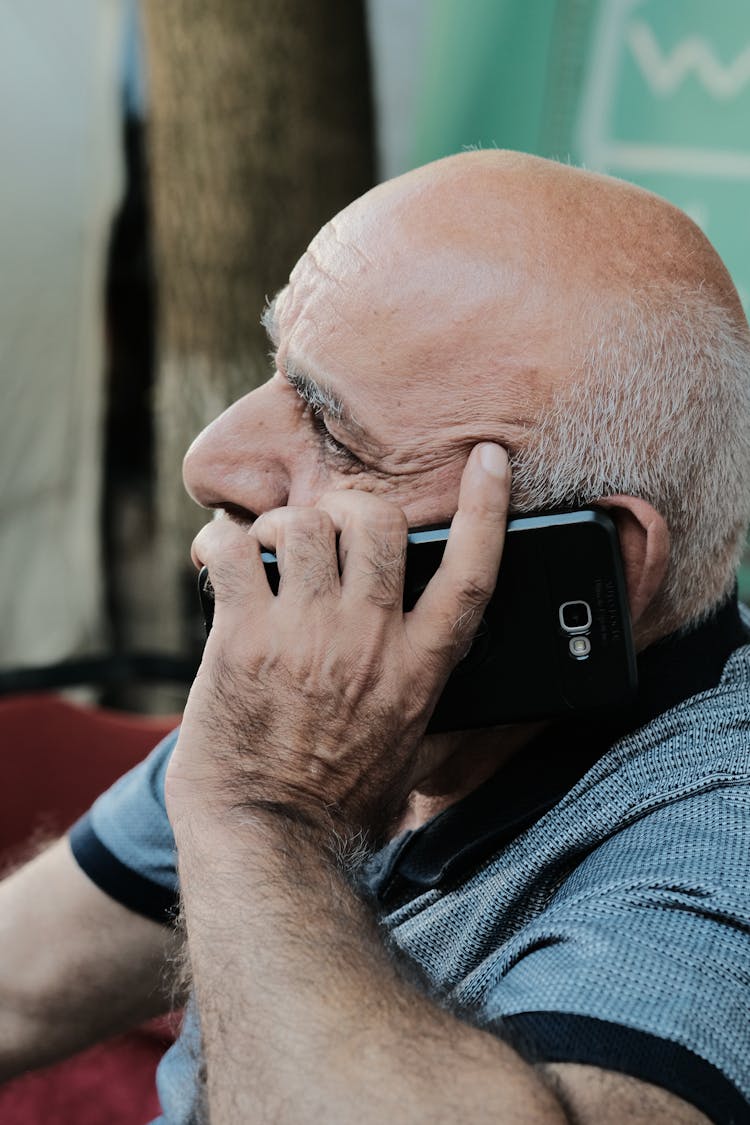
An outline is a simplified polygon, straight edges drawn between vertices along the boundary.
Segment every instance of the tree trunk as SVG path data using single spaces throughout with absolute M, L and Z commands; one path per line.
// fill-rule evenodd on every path
M 181 458 L 194 435 L 233 399 L 259 385 L 268 375 L 267 343 L 258 320 L 265 298 L 284 284 L 292 266 L 319 227 L 338 210 L 372 184 L 373 173 L 369 70 L 362 0 L 167 0 L 147 0 L 144 9 L 150 97 L 149 138 L 158 308 L 157 447 L 159 552 L 161 571 L 154 611 L 155 629 L 149 643 L 175 652 L 197 643 L 193 575 L 188 555 L 191 538 L 206 518 L 183 494 L 180 475 Z

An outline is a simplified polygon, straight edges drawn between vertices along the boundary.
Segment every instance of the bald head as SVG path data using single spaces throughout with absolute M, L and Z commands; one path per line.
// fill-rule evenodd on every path
M 357 228 L 360 236 L 374 236 L 380 241 L 390 233 L 406 240 L 403 248 L 429 255 L 439 248 L 480 265 L 487 262 L 499 275 L 506 273 L 508 282 L 543 289 L 553 287 L 556 298 L 565 284 L 573 301 L 618 296 L 635 286 L 674 283 L 704 289 L 710 298 L 741 320 L 745 320 L 736 291 L 718 254 L 697 225 L 686 214 L 657 195 L 623 181 L 526 154 L 495 150 L 458 154 L 417 169 L 375 188 L 338 217 Z
M 626 183 L 530 156 L 494 151 L 452 156 L 377 187 L 326 224 L 299 262 L 273 310 L 281 370 L 306 373 L 332 396 L 346 401 L 370 474 L 355 477 L 354 485 L 386 491 L 404 510 L 413 526 L 452 515 L 461 467 L 476 441 L 497 440 L 509 449 L 513 471 L 512 506 L 518 511 L 586 505 L 630 497 L 642 528 L 663 523 L 672 545 L 651 595 L 650 637 L 705 615 L 730 589 L 750 508 L 750 337 L 737 293 L 715 250 L 689 218 L 664 200 Z
M 653 303 L 669 292 L 699 293 L 742 331 L 747 325 L 736 291 L 720 258 L 698 227 L 681 211 L 652 193 L 618 180 L 524 154 L 492 151 L 463 153 L 417 169 L 378 186 L 348 207 L 320 232 L 292 276 L 292 295 L 325 299 L 326 287 L 334 304 L 345 288 L 358 303 L 357 315 L 379 336 L 383 370 L 405 369 L 447 389 L 459 375 L 468 397 L 493 395 L 507 375 L 515 380 L 516 413 L 526 421 L 548 403 L 550 395 L 580 370 L 582 358 L 595 343 L 596 323 L 641 296 Z M 398 355 L 386 346 L 385 331 L 396 343 Z

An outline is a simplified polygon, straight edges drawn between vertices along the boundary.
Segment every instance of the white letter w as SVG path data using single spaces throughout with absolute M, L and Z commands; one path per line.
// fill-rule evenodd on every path
M 750 44 L 746 47 L 726 67 L 718 60 L 711 45 L 698 35 L 681 40 L 670 54 L 662 53 L 651 27 L 644 22 L 634 21 L 628 26 L 627 39 L 639 67 L 654 94 L 664 97 L 674 94 L 690 73 L 694 72 L 698 81 L 709 94 L 718 100 L 728 100 L 738 95 L 750 79 Z

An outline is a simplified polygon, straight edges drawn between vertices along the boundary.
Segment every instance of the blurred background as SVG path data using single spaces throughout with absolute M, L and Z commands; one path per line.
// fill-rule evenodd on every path
M 205 517 L 182 493 L 179 462 L 192 437 L 233 399 L 265 380 L 269 365 L 258 315 L 321 224 L 376 181 L 469 146 L 517 148 L 611 172 L 661 193 L 689 212 L 723 254 L 746 306 L 750 298 L 750 227 L 746 220 L 750 168 L 750 8 L 741 0 L 451 0 L 0 0 L 0 441 L 1 573 L 0 688 L 5 691 L 83 681 L 101 686 L 100 701 L 126 709 L 178 711 L 200 654 L 203 636 L 188 545 Z M 750 594 L 750 571 L 743 569 L 742 591 Z

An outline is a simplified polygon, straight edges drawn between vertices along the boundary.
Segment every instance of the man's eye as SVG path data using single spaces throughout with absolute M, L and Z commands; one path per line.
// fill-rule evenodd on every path
M 351 465 L 362 465 L 360 459 L 349 449 L 335 438 L 326 425 L 323 413 L 311 407 L 310 411 L 314 427 L 327 451 L 336 457 L 346 461 Z

